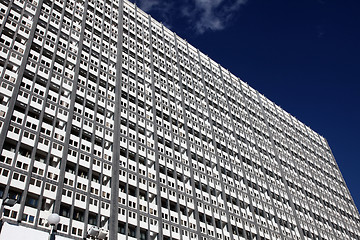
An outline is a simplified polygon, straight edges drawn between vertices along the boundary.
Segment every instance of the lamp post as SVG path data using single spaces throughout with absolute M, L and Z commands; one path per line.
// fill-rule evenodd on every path
M 17 203 L 17 200 L 15 199 L 11 199 L 8 197 L 5 199 L 4 200 L 2 204 L 3 206 L 7 206 L 12 207 Z
M 17 202 L 17 200 L 16 199 L 12 199 L 8 197 L 6 197 L 3 201 L 1 205 L 0 218 L 0 233 L 4 222 L 3 219 L 3 213 L 5 209 L 4 210 L 4 206 L 6 206 L 13 207 Z
M 95 226 L 92 226 L 88 231 L 88 237 L 92 238 L 93 239 L 97 239 L 101 240 L 106 238 L 108 233 L 108 231 L 104 229 L 101 228 L 101 229 Z
M 58 214 L 54 213 L 53 213 L 47 218 L 48 222 L 51 226 L 50 234 L 49 236 L 49 240 L 55 240 L 55 233 L 54 228 L 60 221 L 60 216 Z

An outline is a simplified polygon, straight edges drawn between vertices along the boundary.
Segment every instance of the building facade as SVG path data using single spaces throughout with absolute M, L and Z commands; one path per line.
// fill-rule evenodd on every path
M 0 197 L 17 199 L 18 203 L 13 207 L 1 206 L 1 216 L 7 221 L 44 231 L 50 231 L 46 220 L 52 211 L 62 216 L 56 234 L 75 239 L 85 239 L 89 228 L 96 226 L 109 231 L 107 239 L 155 239 L 162 240 L 189 239 L 326 240 L 360 240 L 360 216 L 329 147 L 325 139 L 135 6 L 126 0 L 0 0 Z

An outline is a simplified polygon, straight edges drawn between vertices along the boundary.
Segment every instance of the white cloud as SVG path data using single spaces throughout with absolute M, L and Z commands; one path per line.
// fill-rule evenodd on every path
M 143 1 L 139 0 L 141 1 L 136 1 L 139 5 L 139 6 L 143 11 L 148 12 L 154 9 L 155 8 L 160 7 L 158 6 L 162 3 L 158 0 L 145 0 Z
M 226 1 L 228 0 L 195 0 L 195 7 L 192 13 L 192 17 L 189 21 L 194 23 L 195 29 L 197 32 L 201 34 L 209 30 L 211 31 L 215 31 L 224 29 L 237 11 L 239 10 L 240 6 L 246 3 L 246 0 Z
M 156 20 L 163 22 L 163 23 L 166 27 L 171 28 L 172 16 L 171 14 L 173 14 L 172 12 L 174 9 L 174 3 L 173 1 L 155 0 L 129 0 L 131 1 L 135 3 L 136 3 L 139 8 L 147 13 L 151 14 L 155 13 L 157 14 L 157 18 Z
M 245 4 L 248 0 L 182 0 L 178 1 L 162 0 L 137 0 L 135 1 L 141 9 L 148 13 L 156 11 L 161 15 L 162 19 L 157 20 L 163 21 L 166 26 L 172 25 L 172 22 L 174 18 L 180 19 L 188 24 L 190 29 L 193 29 L 196 33 L 201 34 L 207 31 L 216 31 L 225 29 L 230 21 L 237 13 L 241 6 Z

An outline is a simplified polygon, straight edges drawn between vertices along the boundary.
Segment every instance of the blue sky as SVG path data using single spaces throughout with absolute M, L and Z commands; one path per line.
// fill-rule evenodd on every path
M 359 156 L 360 144 L 360 1 L 356 0 L 339 1 L 313 0 L 197 0 L 132 0 L 141 8 L 199 49 L 287 111 L 327 139 L 357 206 L 360 209 L 360 160 Z

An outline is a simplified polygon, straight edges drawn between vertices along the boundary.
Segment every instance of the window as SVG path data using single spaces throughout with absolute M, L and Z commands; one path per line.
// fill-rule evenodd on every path
M 26 199 L 26 206 L 31 206 L 29 207 L 37 208 L 38 204 L 38 198 L 39 197 L 35 196 L 28 195 Z
M 92 225 L 97 225 L 97 215 L 91 213 L 89 214 L 88 223 Z
M 75 220 L 83 222 L 84 220 L 84 213 L 83 211 L 79 209 L 75 209 L 74 211 L 73 218 Z
M 141 229 L 140 232 L 140 240 L 147 240 L 147 230 L 145 230 Z
M 120 222 L 118 224 L 118 232 L 121 234 L 125 234 L 125 224 L 126 223 Z
M 35 217 L 31 215 L 30 214 L 28 221 L 30 223 L 34 223 L 34 221 Z
M 69 218 L 70 216 L 70 206 L 65 205 L 61 205 L 59 214 L 61 215 L 59 216 L 63 216 Z
M 128 235 L 135 238 L 136 236 L 136 227 L 131 225 L 129 225 L 128 228 Z

